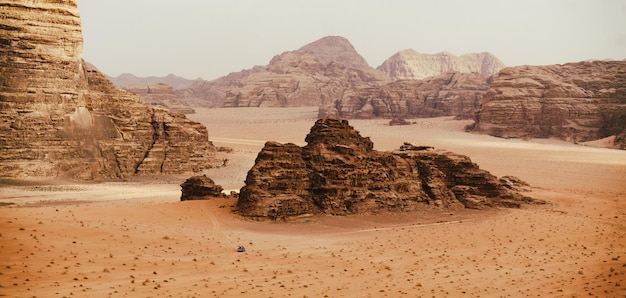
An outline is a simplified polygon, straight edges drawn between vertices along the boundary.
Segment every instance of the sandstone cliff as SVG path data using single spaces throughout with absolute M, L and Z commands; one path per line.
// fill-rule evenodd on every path
M 97 70 L 87 67 L 82 60 L 82 35 L 76 1 L 15 1 L 1 0 L 0 51 L 0 174 L 13 178 L 31 176 L 54 177 L 69 177 L 78 179 L 123 178 L 135 175 L 197 171 L 209 167 L 213 162 L 214 148 L 209 141 L 206 127 L 191 121 L 180 114 L 157 108 L 148 108 L 140 98 L 116 88 Z
M 421 79 L 449 72 L 474 73 L 479 73 L 486 77 L 488 77 L 498 73 L 498 71 L 505 67 L 499 59 L 491 54 L 486 52 L 478 53 L 473 53 L 457 56 L 447 52 L 443 52 L 435 54 L 425 54 L 419 53 L 411 49 L 407 49 L 397 53 L 382 63 L 377 69 L 386 74 L 391 80 L 414 79 Z
M 189 88 L 179 92 L 180 96 L 195 103 L 203 101 L 202 106 L 247 107 L 259 107 L 264 106 L 281 107 L 304 106 L 318 106 L 322 104 L 342 97 L 344 92 L 357 88 L 382 84 L 388 81 L 383 74 L 368 66 L 365 61 L 345 38 L 333 36 L 320 39 L 297 50 L 283 53 L 274 57 L 267 66 L 256 66 L 251 69 L 229 75 L 210 82 L 197 82 Z
M 494 80 L 484 97 L 476 121 L 475 131 L 501 137 L 514 137 L 518 138 L 535 137 L 541 138 L 556 137 L 569 141 L 578 142 L 593 140 L 617 134 L 619 143 L 624 139 L 618 136 L 623 135 L 626 129 L 626 61 L 592 61 L 548 66 L 522 66 L 503 69 Z
M 403 118 L 453 116 L 458 118 L 469 119 L 473 118 L 483 95 L 489 87 L 489 79 L 480 74 L 474 73 L 448 73 L 420 80 L 402 80 L 389 83 L 382 86 L 375 86 L 346 91 L 340 99 L 321 106 L 319 112 L 319 117 L 332 116 L 339 116 L 345 118 Z
M 512 180 L 500 181 L 494 176 L 481 169 L 467 157 L 449 152 L 406 144 L 395 152 L 380 152 L 373 149 L 373 144 L 369 138 L 363 137 L 344 120 L 336 118 L 325 118 L 317 121 L 306 138 L 308 144 L 302 147 L 292 144 L 268 142 L 256 158 L 255 165 L 249 171 L 237 203 L 237 212 L 247 217 L 277 219 L 316 214 L 342 215 L 386 211 L 408 211 L 427 208 L 484 208 L 490 206 L 518 207 L 523 203 L 541 203 L 528 197 L 523 196 L 507 187 Z
M 140 85 L 129 85 L 123 88 L 123 89 L 140 97 L 149 106 L 159 106 L 164 107 L 172 111 L 189 114 L 195 113 L 195 111 L 186 101 L 179 99 L 173 87 L 164 83 L 154 83 L 156 84 Z
M 139 77 L 129 73 L 125 73 L 115 77 L 105 75 L 113 84 L 121 88 L 129 88 L 135 86 L 146 86 L 160 84 L 165 84 L 170 86 L 176 89 L 182 89 L 190 87 L 194 83 L 203 80 L 199 78 L 195 80 L 191 80 L 171 74 L 163 77 L 149 76 L 151 77 Z

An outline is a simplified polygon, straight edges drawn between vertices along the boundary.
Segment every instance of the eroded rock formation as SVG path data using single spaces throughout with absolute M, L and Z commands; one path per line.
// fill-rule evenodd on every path
M 450 72 L 473 73 L 479 73 L 486 77 L 496 74 L 505 66 L 498 58 L 487 52 L 465 54 L 460 56 L 456 56 L 447 52 L 443 52 L 435 54 L 425 54 L 419 53 L 411 49 L 407 49 L 397 53 L 382 63 L 377 69 L 386 74 L 392 80 L 415 79 L 422 79 Z
M 267 66 L 256 66 L 251 69 L 231 74 L 210 82 L 197 82 L 189 88 L 179 92 L 180 96 L 195 102 L 204 101 L 204 106 L 245 107 L 275 107 L 316 106 L 341 98 L 346 91 L 362 87 L 380 85 L 388 81 L 382 73 L 368 66 L 364 59 L 359 55 L 351 44 L 343 37 L 332 36 L 323 38 L 294 51 L 286 52 L 274 57 Z
M 86 66 L 82 59 L 82 35 L 76 1 L 18 1 L 0 0 L 0 45 L 0 172 L 2 176 L 15 178 L 28 176 L 67 177 L 79 179 L 118 178 L 148 174 L 170 174 L 196 171 L 212 166 L 214 149 L 208 138 L 207 128 L 187 119 L 183 115 L 158 108 L 148 108 L 140 98 L 115 87 L 97 70 Z
M 475 131 L 501 137 L 525 138 L 530 137 L 544 138 L 555 137 L 574 142 L 580 142 L 598 139 L 617 134 L 619 143 L 622 139 L 618 137 L 626 132 L 626 61 L 592 61 L 548 66 L 522 66 L 503 69 L 494 80 L 482 100 L 482 106 L 477 114 Z
M 185 101 L 178 98 L 173 87 L 164 83 L 154 83 L 156 84 L 140 85 L 129 85 L 123 88 L 123 89 L 136 95 L 143 99 L 146 104 L 150 106 L 161 106 L 173 111 L 188 114 L 195 113 L 195 110 Z
M 427 147 L 404 144 L 398 151 L 382 152 L 374 150 L 370 139 L 362 136 L 345 120 L 334 118 L 325 118 L 317 121 L 306 138 L 307 146 L 301 147 L 290 143 L 284 144 L 268 142 L 258 155 L 254 165 L 248 173 L 245 186 L 241 189 L 236 212 L 248 217 L 277 219 L 316 214 L 342 215 L 386 211 L 408 211 L 426 208 L 483 208 L 491 206 L 518 207 L 522 204 L 539 202 L 518 193 L 507 187 L 494 176 L 481 169 L 467 157 L 449 152 L 437 150 Z
M 320 106 L 319 117 L 332 116 L 337 116 L 345 118 L 405 118 L 451 116 L 464 119 L 472 119 L 480 104 L 480 100 L 489 87 L 489 79 L 480 74 L 474 73 L 448 73 L 421 80 L 404 80 L 392 82 L 381 86 L 374 86 L 348 91 L 339 100 Z
M 220 185 L 216 185 L 214 181 L 210 178 L 205 175 L 193 176 L 189 178 L 181 184 L 181 201 L 192 200 L 207 200 L 207 199 L 224 197 L 223 191 L 223 187 Z

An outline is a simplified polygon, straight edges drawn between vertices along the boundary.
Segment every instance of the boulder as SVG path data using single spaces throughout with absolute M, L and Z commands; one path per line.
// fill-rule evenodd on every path
M 181 184 L 181 201 L 192 200 L 205 200 L 209 199 L 214 198 L 224 197 L 223 191 L 223 187 L 220 185 L 216 185 L 213 180 L 205 175 L 193 176 L 189 178 Z
M 243 216 L 255 218 L 280 219 L 320 214 L 342 215 L 391 211 L 409 211 L 432 208 L 440 209 L 504 207 L 519 207 L 523 204 L 543 202 L 523 195 L 507 187 L 494 176 L 478 167 L 468 157 L 428 147 L 405 143 L 399 151 L 383 152 L 374 150 L 370 139 L 362 136 L 344 119 L 329 117 L 317 121 L 306 138 L 307 145 L 301 147 L 290 143 L 286 144 L 267 142 L 256 158 L 255 164 L 249 171 L 237 202 L 236 211 Z

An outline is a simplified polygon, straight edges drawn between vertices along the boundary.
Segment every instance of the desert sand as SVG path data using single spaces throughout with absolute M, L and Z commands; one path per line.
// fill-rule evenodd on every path
M 435 297 L 626 297 L 626 152 L 571 144 L 556 140 L 508 140 L 462 132 L 467 122 L 447 118 L 411 119 L 415 125 L 389 127 L 386 120 L 350 120 L 351 124 L 365 136 L 370 136 L 377 150 L 397 149 L 404 141 L 440 148 L 467 155 L 483 168 L 498 176 L 513 174 L 531 184 L 530 196 L 549 201 L 547 205 L 515 209 L 473 210 L 431 213 L 426 212 L 307 218 L 292 222 L 258 222 L 244 219 L 230 213 L 234 199 L 180 202 L 180 185 L 187 176 L 146 178 L 123 182 L 80 183 L 68 181 L 3 181 L 0 190 L 0 296 L 17 297 Z M 210 139 L 217 145 L 232 147 L 227 167 L 208 170 L 206 174 L 228 191 L 239 189 L 258 152 L 267 140 L 304 144 L 304 138 L 316 119 L 317 108 L 250 109 L 230 109 L 198 110 L 191 118 L 208 126 Z M 236 253 L 237 245 L 245 245 L 246 252 Z

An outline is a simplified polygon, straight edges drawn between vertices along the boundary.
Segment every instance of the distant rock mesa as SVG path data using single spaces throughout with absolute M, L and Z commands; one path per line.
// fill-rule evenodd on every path
M 518 207 L 525 203 L 542 203 L 522 195 L 507 187 L 514 180 L 500 181 L 494 176 L 481 169 L 467 157 L 449 152 L 405 144 L 398 151 L 382 152 L 374 150 L 370 139 L 362 136 L 345 120 L 334 118 L 325 118 L 317 121 L 306 138 L 308 145 L 301 147 L 290 143 L 286 144 L 267 142 L 257 157 L 254 165 L 248 173 L 245 186 L 241 190 L 236 208 L 238 214 L 253 218 L 279 219 L 318 214 L 343 215 L 389 211 L 409 211 L 428 208 L 446 209 L 463 208 L 474 208 L 479 209 L 492 206 Z
M 489 87 L 489 79 L 480 74 L 474 73 L 464 73 L 452 72 L 420 80 L 399 80 L 380 86 L 373 86 L 344 92 L 343 98 L 321 106 L 318 113 L 319 117 L 332 116 L 338 116 L 344 118 L 359 118 L 363 119 L 376 118 L 415 118 L 449 116 L 454 116 L 460 119 L 472 119 L 479 107 L 483 95 Z
M 474 73 L 479 73 L 486 77 L 496 74 L 505 66 L 498 58 L 488 52 L 464 54 L 459 57 L 447 52 L 443 52 L 435 54 L 425 54 L 419 53 L 411 49 L 407 49 L 397 53 L 382 63 L 377 69 L 386 74 L 392 80 L 415 79 L 422 79 L 438 75 L 449 72 Z
M 524 138 L 542 138 L 557 137 L 567 141 L 580 142 L 594 140 L 614 135 L 618 146 L 625 150 L 624 136 L 626 132 L 626 61 L 590 61 L 560 65 L 538 66 L 522 66 L 503 69 L 494 80 L 483 98 L 481 107 L 477 113 L 475 131 L 501 137 Z
M 208 140 L 207 128 L 187 119 L 183 115 L 158 108 L 148 108 L 140 98 L 114 87 L 100 72 L 87 66 L 82 59 L 82 34 L 76 1 L 5 1 L 0 1 L 0 45 L 0 172 L 2 176 L 14 178 L 29 177 L 62 177 L 78 179 L 122 179 L 137 175 L 170 174 L 198 171 L 213 165 L 215 148 Z

